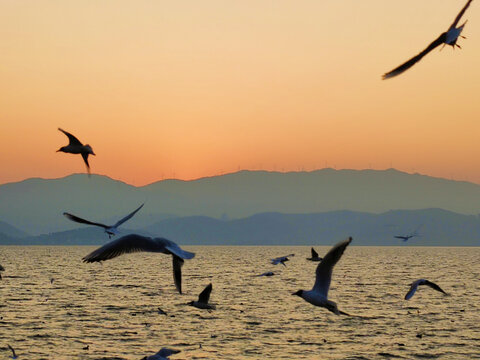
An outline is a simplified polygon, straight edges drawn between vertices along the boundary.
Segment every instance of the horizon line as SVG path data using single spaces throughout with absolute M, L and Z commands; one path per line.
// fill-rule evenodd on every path
M 101 177 L 105 177 L 113 181 L 117 181 L 136 188 L 146 187 L 158 183 L 166 181 L 192 182 L 207 179 L 238 174 L 243 172 L 260 173 L 292 174 L 295 173 L 311 173 L 330 170 L 335 171 L 358 171 L 356 172 L 368 171 L 377 172 L 394 171 L 405 174 L 412 175 L 424 176 L 436 179 L 465 183 L 476 185 L 480 185 L 480 183 L 476 183 L 471 181 L 465 180 L 450 179 L 443 177 L 430 175 L 417 172 L 410 172 L 391 167 L 383 169 L 363 168 L 364 169 L 342 168 L 339 169 L 330 167 L 324 167 L 322 168 L 318 168 L 311 170 L 290 170 L 286 171 L 280 170 L 256 169 L 240 169 L 235 171 L 222 173 L 213 175 L 202 176 L 197 178 L 188 179 L 172 178 L 165 178 L 141 185 L 134 185 L 123 180 L 117 179 L 105 174 L 93 173 L 90 175 Z M 85 173 L 75 172 L 63 176 L 50 178 L 44 177 L 31 177 L 16 181 L 11 181 L 0 184 L 0 186 L 25 182 L 31 180 L 58 180 L 77 175 L 89 175 Z

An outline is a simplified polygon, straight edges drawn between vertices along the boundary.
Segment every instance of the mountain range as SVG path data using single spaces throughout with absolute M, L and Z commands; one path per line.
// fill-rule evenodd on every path
M 322 213 L 298 214 L 263 213 L 240 219 L 224 220 L 203 216 L 182 217 L 165 219 L 142 229 L 121 229 L 120 236 L 133 232 L 149 236 L 169 238 L 183 245 L 330 245 L 343 238 L 353 235 L 356 245 L 371 245 L 382 246 L 386 245 L 457 246 L 480 246 L 480 217 L 476 215 L 463 215 L 440 209 L 425 209 L 423 210 L 398 210 L 377 214 L 347 211 L 337 211 Z M 100 227 L 84 226 L 78 229 L 21 238 L 0 237 L 0 244 L 33 245 L 100 245 L 110 240 Z M 405 242 L 393 237 L 397 235 L 407 235 L 416 231 L 418 235 Z
M 69 212 L 89 220 L 112 224 L 144 202 L 144 206 L 125 226 L 132 231 L 169 237 L 182 243 L 201 244 L 286 244 L 292 241 L 299 244 L 312 244 L 357 234 L 363 244 L 390 244 L 391 235 L 396 232 L 410 232 L 423 223 L 425 236 L 417 238 L 419 244 L 478 245 L 477 213 L 480 207 L 480 185 L 391 170 L 344 170 L 324 169 L 309 172 L 288 172 L 246 171 L 189 181 L 165 180 L 138 187 L 100 175 L 76 174 L 57 179 L 29 179 L 19 182 L 0 185 L 0 237 L 11 243 L 15 239 L 33 243 L 69 243 L 97 243 L 105 240 L 101 229 L 88 229 L 65 218 L 61 213 Z

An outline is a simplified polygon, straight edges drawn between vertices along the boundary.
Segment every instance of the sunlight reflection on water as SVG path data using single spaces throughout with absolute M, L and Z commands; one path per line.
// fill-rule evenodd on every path
M 5 247 L 0 247 L 0 262 L 6 270 L 0 283 L 0 332 L 2 357 L 9 356 L 7 344 L 12 344 L 21 359 L 138 359 L 156 352 L 164 346 L 183 350 L 171 359 L 359 359 L 420 358 L 463 359 L 480 358 L 480 248 L 362 247 L 349 246 L 335 269 L 329 296 L 338 303 L 340 309 L 359 317 L 342 317 L 313 306 L 290 294 L 300 289 L 310 289 L 313 284 L 316 263 L 305 261 L 310 255 L 310 247 L 242 247 L 198 246 L 184 248 L 196 252 L 196 258 L 186 261 L 183 270 L 183 296 L 177 293 L 173 283 L 171 257 L 160 254 L 139 253 L 127 255 L 99 264 L 83 264 L 80 259 L 94 247 Z M 428 278 L 453 295 L 447 297 L 429 288 L 421 288 L 410 301 L 402 300 L 411 282 L 419 278 Z M 194 300 L 209 282 L 213 283 L 211 301 L 217 305 L 217 310 L 210 312 L 184 306 L 189 301 Z M 285 267 L 270 265 L 269 258 L 295 253 Z M 276 277 L 254 277 L 266 271 L 274 271 Z M 317 247 L 321 257 L 330 247 Z M 158 306 L 166 311 L 168 315 L 159 315 Z

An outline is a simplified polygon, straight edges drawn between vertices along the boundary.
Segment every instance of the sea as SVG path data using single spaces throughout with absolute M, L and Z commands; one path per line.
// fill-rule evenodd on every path
M 365 247 L 350 245 L 334 269 L 329 298 L 337 303 L 339 308 L 352 316 L 335 315 L 323 308 L 316 307 L 291 294 L 300 289 L 312 289 L 317 264 L 306 260 L 310 255 L 310 246 L 188 246 L 182 247 L 197 254 L 194 259 L 185 261 L 183 268 L 183 295 L 177 293 L 173 281 L 171 256 L 151 253 L 128 254 L 102 263 L 84 264 L 81 258 L 96 248 L 88 246 L 0 246 L 0 264 L 5 267 L 0 284 L 0 359 L 7 359 L 12 355 L 7 346 L 11 344 L 20 359 L 142 359 L 165 347 L 181 350 L 170 359 L 467 359 L 480 359 L 480 247 Z M 210 301 L 216 305 L 216 310 L 209 311 L 187 306 L 211 282 L 213 286 Z M 421 278 L 429 279 L 446 291 L 448 296 L 423 285 L 409 301 L 403 300 L 411 282 Z M 295 253 L 284 266 L 271 264 L 269 259 Z M 319 246 L 315 250 L 322 256 L 331 247 Z M 268 271 L 275 272 L 272 277 L 256 276 Z

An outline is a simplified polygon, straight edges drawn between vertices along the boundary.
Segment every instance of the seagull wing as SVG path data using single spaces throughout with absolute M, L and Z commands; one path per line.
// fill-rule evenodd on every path
M 167 239 L 161 238 L 156 238 L 155 240 L 162 243 L 165 248 L 166 249 L 172 254 L 183 259 L 192 259 L 195 255 L 195 253 L 189 252 L 182 249 L 174 242 Z
M 351 243 L 352 239 L 350 236 L 349 238 L 338 243 L 327 253 L 317 267 L 316 272 L 316 280 L 312 290 L 320 292 L 323 296 L 327 297 L 330 285 L 333 268 L 339 260 L 343 254 L 347 246 Z
M 410 287 L 409 291 L 407 293 L 404 298 L 405 300 L 409 300 L 415 293 L 418 287 L 419 282 L 418 280 L 414 282 L 413 282 Z
M 383 80 L 391 78 L 400 74 L 407 70 L 419 61 L 426 55 L 431 51 L 440 45 L 445 42 L 447 32 L 443 33 L 435 40 L 424 50 L 420 53 L 403 64 L 399 66 L 391 71 L 383 75 Z
M 210 283 L 199 295 L 198 303 L 199 302 L 207 304 L 209 300 L 211 291 L 212 291 L 212 284 Z
M 438 291 L 444 293 L 442 294 L 448 295 L 447 293 L 436 284 L 427 280 L 424 280 L 426 281 L 422 284 L 425 285 L 426 285 Z
M 318 258 L 318 254 L 314 249 L 312 246 L 311 251 L 312 258 Z
M 7 343 L 8 348 L 12 351 L 12 358 L 15 358 L 13 359 L 17 358 L 17 356 L 14 349 L 8 344 Z
M 160 357 L 167 358 L 172 355 L 175 354 L 182 352 L 179 350 L 171 349 L 167 348 L 163 348 L 155 355 L 159 355 Z
M 69 144 L 72 145 L 78 145 L 83 146 L 83 144 L 74 136 L 68 132 L 67 132 L 60 128 L 58 128 L 58 130 L 65 134 L 68 138 L 69 140 Z
M 69 213 L 65 212 L 62 214 L 69 219 L 75 222 L 85 224 L 97 226 L 102 227 L 106 229 L 110 227 L 104 224 L 92 222 L 81 218 Z
M 87 153 L 81 153 L 81 154 L 86 166 L 88 174 L 90 175 L 90 167 L 88 162 L 88 158 L 89 154 Z
M 456 28 L 457 25 L 463 15 L 467 9 L 470 5 L 470 3 L 474 0 L 468 0 L 466 4 L 459 13 L 452 24 L 449 29 Z
M 116 228 L 134 216 L 144 205 L 143 203 L 141 206 L 140 206 L 135 210 L 120 220 L 114 225 L 112 226 Z
M 150 237 L 146 237 L 134 234 L 130 234 L 107 243 L 101 247 L 84 257 L 83 261 L 88 263 L 109 260 L 126 253 L 143 252 L 164 252 L 164 248 L 163 244 L 159 243 Z
M 177 256 L 174 255 L 172 256 L 173 260 L 173 270 L 174 282 L 177 289 L 180 294 L 182 294 L 181 285 L 182 287 L 182 276 L 181 269 L 184 263 L 183 259 Z

